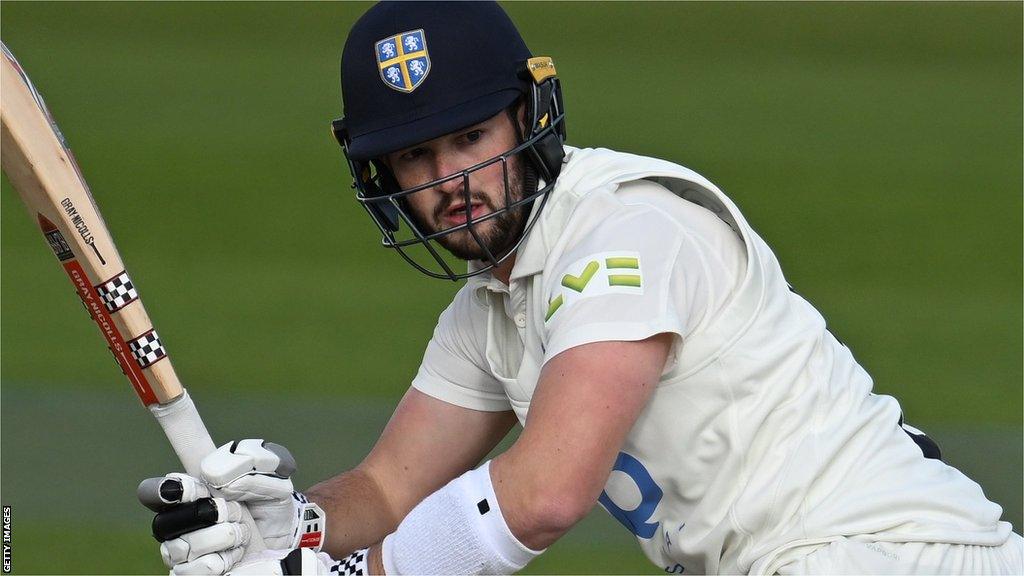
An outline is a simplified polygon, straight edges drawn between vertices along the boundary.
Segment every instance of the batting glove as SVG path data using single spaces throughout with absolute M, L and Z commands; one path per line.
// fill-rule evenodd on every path
M 308 548 L 289 550 L 266 550 L 257 555 L 253 559 L 238 566 L 230 572 L 228 576 L 269 575 L 335 576 L 368 576 L 366 553 L 365 549 L 354 552 L 341 561 L 335 561 L 323 552 L 316 552 Z
M 153 521 L 153 535 L 160 543 L 161 556 L 173 574 L 224 574 L 248 554 L 251 538 L 261 537 L 265 548 L 275 550 L 303 547 L 319 550 L 325 536 L 325 518 L 322 510 L 295 490 L 290 477 L 296 468 L 294 459 L 285 447 L 260 440 L 244 440 L 223 445 L 201 462 L 202 479 L 175 473 L 142 481 L 138 491 L 140 501 L 157 513 Z M 242 507 L 243 502 L 255 520 L 260 535 L 253 535 L 242 521 Z

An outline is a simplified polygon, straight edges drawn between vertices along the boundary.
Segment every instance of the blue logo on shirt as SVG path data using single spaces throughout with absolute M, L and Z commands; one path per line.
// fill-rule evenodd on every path
M 648 522 L 663 497 L 663 491 L 654 481 L 650 474 L 640 461 L 625 452 L 620 452 L 613 466 L 613 470 L 620 471 L 628 475 L 635 483 L 641 493 L 641 504 L 633 510 L 625 510 L 614 503 L 605 490 L 599 498 L 599 502 L 607 511 L 636 536 L 647 539 L 653 537 L 658 527 L 658 522 Z

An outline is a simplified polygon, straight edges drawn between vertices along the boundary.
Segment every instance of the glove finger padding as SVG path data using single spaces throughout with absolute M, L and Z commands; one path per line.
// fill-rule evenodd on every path
M 294 488 L 291 478 L 282 478 L 257 472 L 250 472 L 224 484 L 215 486 L 224 497 L 232 500 L 256 503 L 260 501 L 281 500 L 289 500 Z
M 251 439 L 226 444 L 204 459 L 201 464 L 203 479 L 226 495 L 231 494 L 232 499 L 241 499 L 245 492 L 252 492 L 253 496 L 262 499 L 283 498 L 293 491 L 289 478 L 296 468 L 294 459 L 287 449 L 279 445 L 258 440 Z
M 219 523 L 203 528 L 190 530 L 183 533 L 178 537 L 164 541 L 160 547 L 162 558 L 169 568 L 177 564 L 194 560 L 199 557 L 211 553 L 225 551 L 248 544 L 251 535 L 248 526 L 240 522 L 240 506 L 236 503 L 228 502 L 224 504 L 229 508 L 233 508 L 233 512 L 225 516 Z
M 211 494 L 206 483 L 194 477 L 179 473 L 172 473 L 162 477 L 150 478 L 142 481 L 137 488 L 137 496 L 140 502 L 148 508 L 156 512 L 160 512 L 176 504 L 190 502 L 203 498 L 209 498 Z
M 230 522 L 240 522 L 242 517 L 241 504 L 234 502 L 229 502 L 221 498 L 205 498 L 192 502 L 170 506 L 155 516 L 152 525 L 153 535 L 156 540 L 162 542 L 178 538 L 184 534 L 221 523 Z
M 226 551 L 204 555 L 192 561 L 180 564 L 174 566 L 170 572 L 171 576 L 198 575 L 220 575 L 224 574 L 241 559 L 244 553 L 244 548 L 236 548 Z

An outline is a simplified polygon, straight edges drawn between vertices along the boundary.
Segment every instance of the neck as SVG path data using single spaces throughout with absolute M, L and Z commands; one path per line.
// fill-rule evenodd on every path
M 510 276 L 516 260 L 516 256 L 514 253 L 490 271 L 492 276 L 507 285 L 509 284 Z

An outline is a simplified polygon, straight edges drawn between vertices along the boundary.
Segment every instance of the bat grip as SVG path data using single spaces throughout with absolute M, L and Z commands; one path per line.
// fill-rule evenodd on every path
M 181 396 L 165 404 L 153 404 L 148 407 L 158 421 L 188 474 L 197 478 L 201 477 L 200 465 L 203 458 L 213 452 L 216 448 L 187 390 Z
M 175 452 L 189 475 L 201 479 L 201 462 L 204 457 L 215 451 L 216 447 L 187 391 L 183 389 L 183 395 L 165 404 L 153 404 L 148 407 L 164 431 Z M 265 550 L 265 545 L 256 525 L 248 509 L 242 505 L 243 522 L 250 528 L 250 542 L 248 548 L 249 556 Z

